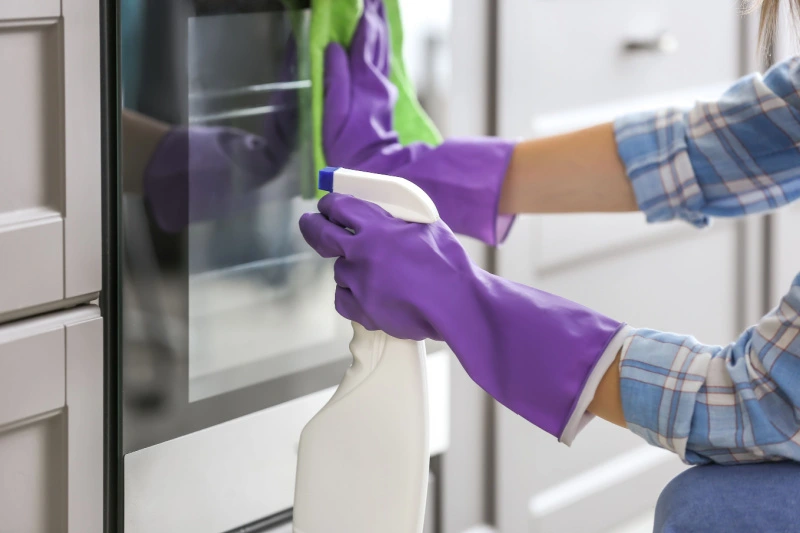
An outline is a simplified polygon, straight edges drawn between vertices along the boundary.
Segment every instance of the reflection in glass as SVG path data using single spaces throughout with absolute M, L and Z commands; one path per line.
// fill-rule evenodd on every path
M 155 436 L 140 437 L 139 431 L 173 436 L 297 397 L 336 383 L 347 363 L 348 324 L 335 313 L 331 262 L 319 259 L 304 242 L 296 225 L 300 215 L 314 208 L 314 199 L 306 199 L 315 188 L 310 139 L 310 87 L 307 48 L 308 10 L 286 10 L 281 2 L 252 2 L 269 8 L 235 12 L 227 2 L 225 14 L 209 14 L 213 1 L 122 0 L 121 64 L 123 95 L 121 150 L 123 193 L 123 396 L 126 401 L 125 441 L 153 442 Z M 135 426 L 136 419 L 148 419 L 147 425 Z

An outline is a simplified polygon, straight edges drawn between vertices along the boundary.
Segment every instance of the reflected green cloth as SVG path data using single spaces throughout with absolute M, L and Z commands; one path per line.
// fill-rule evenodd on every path
M 348 47 L 363 11 L 363 0 L 311 0 L 312 10 L 310 29 L 309 50 L 311 67 L 314 162 L 317 170 L 327 166 L 322 143 L 322 127 L 324 96 L 324 70 L 325 50 L 329 43 L 336 42 Z M 408 77 L 402 57 L 403 33 L 401 23 L 399 0 L 384 0 L 390 32 L 392 49 L 390 72 L 390 80 L 398 89 L 398 98 L 394 111 L 394 125 L 399 135 L 401 143 L 423 142 L 434 145 L 440 144 L 442 139 L 440 134 L 418 102 L 414 88 Z M 312 177 L 316 181 L 316 174 Z

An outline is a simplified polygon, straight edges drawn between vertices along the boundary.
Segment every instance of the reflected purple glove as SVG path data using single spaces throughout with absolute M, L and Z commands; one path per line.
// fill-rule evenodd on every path
M 259 200 L 249 193 L 276 177 L 283 164 L 271 156 L 272 152 L 263 138 L 231 128 L 217 127 L 193 127 L 172 129 L 160 142 L 148 166 L 144 179 L 145 194 L 156 222 L 163 231 L 179 232 L 190 222 L 213 219 L 254 204 Z
M 213 219 L 256 204 L 259 199 L 250 193 L 276 178 L 287 164 L 297 144 L 298 119 L 297 90 L 273 90 L 267 103 L 275 109 L 264 116 L 263 136 L 257 136 L 235 128 L 203 126 L 175 127 L 166 134 L 155 150 L 143 178 L 145 194 L 156 222 L 163 231 L 179 232 L 190 222 Z M 297 61 L 295 40 L 289 39 L 280 81 L 295 79 Z
M 475 266 L 447 226 L 441 222 L 429 225 L 409 223 L 393 218 L 378 206 L 349 196 L 331 193 L 319 201 L 320 214 L 305 214 L 299 222 L 305 240 L 323 257 L 339 257 L 335 264 L 336 307 L 340 314 L 372 330 L 380 329 L 395 337 L 418 340 L 428 338 L 446 341 L 473 380 L 502 404 L 549 433 L 560 438 L 578 402 L 588 377 L 622 324 L 565 299 L 491 275 Z
M 329 165 L 385 174 L 406 178 L 421 187 L 435 203 L 442 218 L 455 232 L 473 237 L 493 245 L 503 241 L 513 221 L 513 216 L 497 214 L 502 185 L 514 146 L 512 142 L 491 138 L 451 139 L 436 147 L 420 143 L 403 146 L 393 128 L 392 115 L 398 91 L 389 80 L 390 43 L 383 3 L 379 0 L 364 0 L 364 12 L 351 43 L 349 56 L 340 45 L 333 43 L 326 49 L 325 72 L 325 94 L 323 124 L 323 147 Z

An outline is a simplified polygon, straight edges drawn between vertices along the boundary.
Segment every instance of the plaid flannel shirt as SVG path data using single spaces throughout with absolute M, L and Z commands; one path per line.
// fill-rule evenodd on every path
M 800 460 L 800 273 L 777 307 L 727 347 L 703 345 L 693 337 L 644 329 L 634 329 L 623 342 L 621 366 L 621 394 L 628 427 L 651 443 L 677 453 L 686 463 L 733 463 L 789 459 Z M 688 111 L 671 109 L 622 117 L 615 124 L 617 144 L 641 208 L 651 223 L 679 218 L 702 228 L 712 216 L 736 217 L 777 208 L 800 198 L 800 58 L 793 58 L 773 67 L 764 75 L 751 75 L 740 80 L 715 103 L 700 103 Z

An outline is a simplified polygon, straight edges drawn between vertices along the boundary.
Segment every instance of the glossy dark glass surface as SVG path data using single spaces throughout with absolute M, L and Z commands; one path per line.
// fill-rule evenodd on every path
M 309 14 L 306 2 L 252 0 L 120 0 L 121 136 L 119 142 L 122 196 L 120 217 L 122 442 L 125 453 L 165 441 L 335 385 L 349 363 L 350 325 L 334 312 L 332 264 L 315 256 L 300 237 L 296 222 L 302 213 L 314 209 L 315 180 L 310 143 L 310 86 L 307 47 Z M 163 227 L 165 214 L 187 213 L 179 227 Z M 185 135 L 186 143 L 167 142 L 176 135 Z M 157 173 L 162 187 L 149 186 Z M 228 185 L 216 190 L 217 178 Z M 208 138 L 218 150 L 208 150 Z

